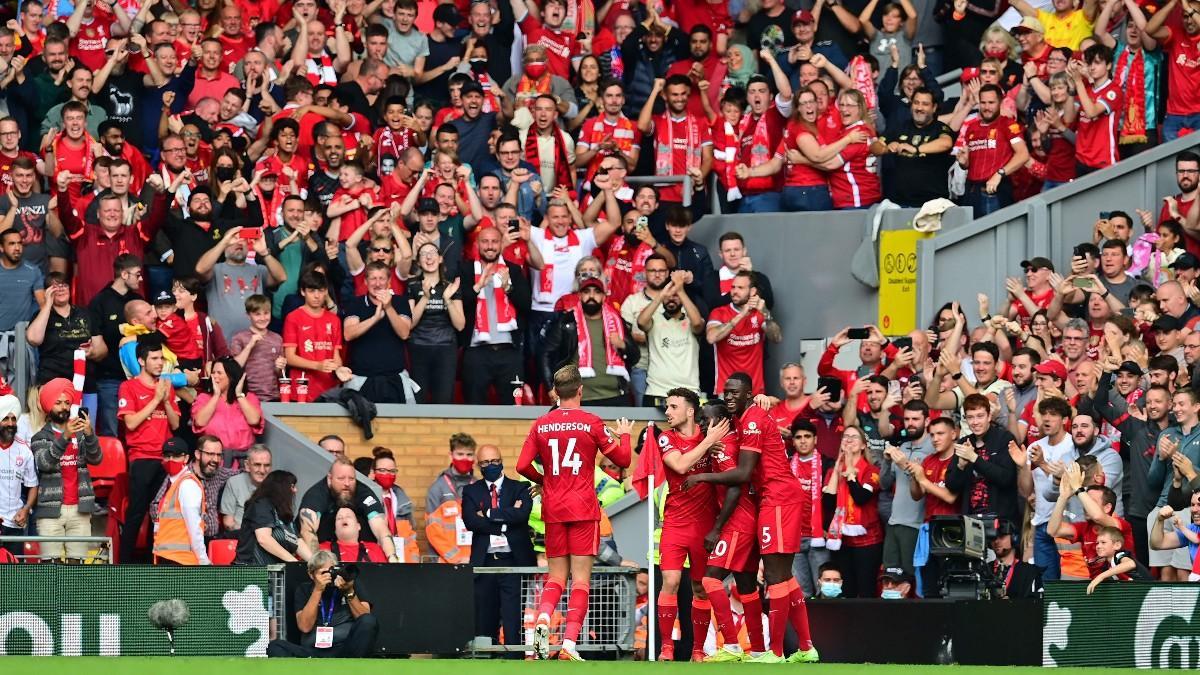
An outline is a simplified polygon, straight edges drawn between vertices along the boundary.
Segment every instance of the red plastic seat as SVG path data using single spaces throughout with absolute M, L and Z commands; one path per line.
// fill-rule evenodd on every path
M 213 566 L 227 566 L 232 564 L 236 557 L 237 539 L 216 539 L 211 541 L 208 546 L 208 555 Z
M 127 473 L 126 453 L 119 439 L 112 437 L 105 437 L 101 436 L 99 441 L 103 456 L 100 464 L 88 468 L 96 498 L 108 500 L 120 475 Z
M 23 562 L 28 563 L 41 563 L 40 553 L 40 544 L 36 542 L 25 542 L 23 545 Z

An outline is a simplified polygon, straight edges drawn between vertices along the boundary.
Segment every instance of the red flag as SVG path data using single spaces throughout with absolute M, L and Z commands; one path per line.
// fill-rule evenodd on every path
M 649 422 L 646 429 L 646 435 L 632 480 L 633 487 L 643 499 L 664 480 L 664 467 L 661 457 L 661 453 L 656 435 L 654 422 Z M 649 479 L 652 474 L 655 481 L 654 485 L 648 485 Z

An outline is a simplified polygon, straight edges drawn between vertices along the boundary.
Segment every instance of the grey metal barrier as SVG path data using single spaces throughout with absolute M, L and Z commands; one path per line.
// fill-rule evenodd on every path
M 269 631 L 270 639 L 287 639 L 288 625 L 287 617 L 285 615 L 287 603 L 286 590 L 286 566 L 282 564 L 267 565 L 268 574 L 269 596 L 268 595 Z
M 603 566 L 593 568 L 588 612 L 576 644 L 579 651 L 621 653 L 630 653 L 633 648 L 636 625 L 636 577 L 638 570 L 626 567 Z M 490 640 L 477 638 L 467 650 L 476 654 L 514 652 L 532 654 L 532 630 L 547 572 L 546 567 L 476 567 L 473 571 L 477 574 L 519 574 L 521 578 L 521 597 L 524 619 L 524 626 L 521 644 L 492 644 Z M 567 609 L 569 587 L 563 594 L 551 623 L 551 651 L 555 652 L 560 648 Z
M 23 553 L 14 556 L 19 560 L 29 561 L 35 558 L 38 562 L 51 560 L 40 551 L 40 544 L 47 543 L 59 543 L 63 544 L 72 543 L 100 544 L 99 548 L 90 551 L 84 562 L 111 564 L 113 547 L 112 538 L 107 536 L 0 536 L 0 545 L 8 543 L 39 544 L 39 551 L 35 553 Z

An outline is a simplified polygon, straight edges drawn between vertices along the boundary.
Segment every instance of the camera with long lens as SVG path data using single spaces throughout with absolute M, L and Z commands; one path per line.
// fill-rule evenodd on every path
M 940 560 L 940 574 L 938 582 L 941 597 L 951 599 L 997 599 L 1003 596 L 1003 586 L 995 577 L 987 560 L 992 553 L 990 544 L 997 536 L 996 519 L 977 516 L 945 516 L 933 516 L 929 523 L 929 555 Z
M 356 565 L 347 563 L 335 564 L 329 568 L 330 579 L 341 578 L 346 582 L 354 582 L 358 573 L 358 569 Z

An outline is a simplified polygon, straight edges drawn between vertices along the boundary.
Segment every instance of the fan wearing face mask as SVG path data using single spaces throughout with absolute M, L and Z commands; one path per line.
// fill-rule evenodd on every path
M 420 562 L 414 529 L 413 503 L 402 487 L 396 483 L 398 471 L 393 451 L 385 447 L 377 446 L 372 451 L 373 458 L 371 472 L 371 477 L 382 490 L 382 499 L 388 531 L 392 538 L 397 555 L 402 563 L 413 563 Z
M 842 597 L 843 576 L 839 568 L 833 562 L 828 562 L 821 565 L 819 569 L 818 584 L 818 589 L 816 593 L 813 597 L 816 599 L 830 599 Z

